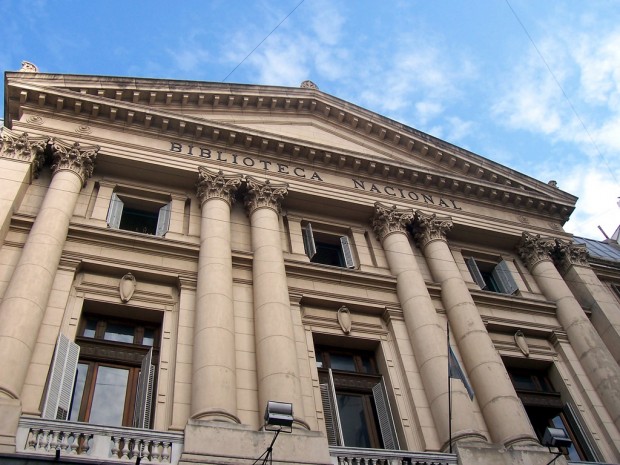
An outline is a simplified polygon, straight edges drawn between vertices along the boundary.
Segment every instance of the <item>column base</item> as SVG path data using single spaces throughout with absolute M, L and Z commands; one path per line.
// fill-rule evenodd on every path
M 18 425 L 22 410 L 20 400 L 14 399 L 0 398 L 0 453 L 15 453 L 16 449 L 16 444 L 15 442 Z
M 477 444 L 455 444 L 455 450 L 458 460 L 459 465 L 512 465 L 516 464 L 523 465 L 546 465 L 556 456 L 547 449 L 541 446 L 527 445 L 516 446 L 508 448 L 496 445 L 476 443 Z M 566 459 L 561 455 L 554 463 L 554 465 L 567 465 Z
M 226 423 L 195 420 L 190 419 L 185 429 L 184 448 L 178 465 L 191 465 L 209 463 L 251 465 L 265 453 L 276 433 L 268 431 L 256 431 L 245 425 L 237 425 Z M 273 446 L 272 455 L 272 464 L 282 464 L 301 463 L 311 465 L 331 465 L 327 439 L 318 432 L 307 431 L 295 429 L 292 434 L 280 433 Z
M 224 410 L 220 410 L 214 409 L 199 414 L 194 416 L 193 419 L 198 421 L 217 422 L 223 422 L 237 424 L 241 423 L 237 416 Z

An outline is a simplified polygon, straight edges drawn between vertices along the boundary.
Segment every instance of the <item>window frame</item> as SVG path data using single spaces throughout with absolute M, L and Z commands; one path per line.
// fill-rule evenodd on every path
M 520 289 L 509 268 L 506 260 L 502 259 L 498 262 L 494 262 L 478 259 L 472 256 L 464 257 L 465 263 L 475 283 L 479 286 L 481 290 L 500 294 L 511 295 L 515 295 Z
M 131 232 L 159 237 L 164 237 L 170 227 L 170 222 L 172 202 L 165 202 L 152 199 L 119 192 L 112 192 L 106 218 L 106 222 L 109 228 L 118 230 Z M 123 222 L 123 213 L 126 209 L 138 212 L 149 213 L 154 217 L 157 216 L 157 222 L 153 233 L 147 232 L 136 231 L 120 227 Z
M 348 234 L 340 234 L 320 226 L 315 232 L 311 222 L 307 222 L 302 228 L 302 235 L 305 253 L 309 260 L 313 263 L 342 268 L 351 269 L 356 269 L 357 265 L 354 256 L 350 238 Z M 315 261 L 322 246 L 324 250 L 332 247 L 336 250 L 339 256 L 339 264 L 326 263 Z

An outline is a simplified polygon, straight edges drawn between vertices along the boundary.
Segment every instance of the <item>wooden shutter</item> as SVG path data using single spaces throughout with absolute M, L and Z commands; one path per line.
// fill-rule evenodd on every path
M 154 380 L 155 367 L 152 363 L 153 353 L 152 347 L 142 361 L 141 369 L 138 381 L 134 412 L 133 426 L 137 428 L 149 428 L 150 426 Z
M 58 338 L 50 370 L 50 375 L 42 414 L 42 418 L 64 420 L 68 419 L 75 380 L 80 348 L 78 345 L 71 341 L 61 333 Z
M 466 257 L 465 261 L 468 268 L 472 277 L 476 283 L 483 290 L 487 289 L 487 284 L 486 284 L 482 275 L 476 263 L 475 259 L 471 257 Z
M 311 224 L 307 223 L 305 227 L 302 230 L 304 246 L 306 254 L 310 260 L 313 258 L 317 251 L 315 241 L 313 235 Z
M 498 286 L 501 293 L 512 295 L 518 291 L 518 287 L 509 269 L 506 261 L 502 260 L 501 262 L 496 265 L 492 272 L 492 275 L 495 281 Z
M 120 225 L 124 204 L 122 200 L 118 196 L 116 193 L 112 193 L 111 199 L 108 211 L 107 218 L 107 223 L 110 228 L 119 229 Z
M 394 422 L 384 381 L 382 380 L 372 388 L 372 391 L 376 409 L 384 448 L 387 449 L 399 449 L 399 445 L 398 440 L 394 426 Z
M 156 231 L 156 236 L 164 236 L 168 232 L 170 220 L 171 212 L 171 203 L 168 204 L 160 208 L 158 217 L 158 221 Z
M 353 258 L 352 250 L 350 244 L 348 236 L 341 236 L 340 239 L 343 254 L 345 262 L 345 266 L 348 268 L 355 268 L 355 264 Z
M 344 445 L 343 437 L 340 425 L 338 407 L 331 369 L 328 369 L 329 375 L 328 382 L 319 385 L 320 389 L 326 428 L 328 442 L 330 446 L 340 446 Z

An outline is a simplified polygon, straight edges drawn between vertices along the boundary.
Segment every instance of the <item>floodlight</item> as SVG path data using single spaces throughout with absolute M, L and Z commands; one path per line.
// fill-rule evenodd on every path
M 268 401 L 264 415 L 265 429 L 276 429 L 274 427 L 280 429 L 285 428 L 290 432 L 292 431 L 293 417 L 293 408 L 291 403 Z M 267 428 L 267 426 L 273 427 L 271 428 Z
M 543 436 L 542 445 L 549 447 L 569 447 L 572 445 L 572 441 L 565 430 L 561 428 L 557 428 L 547 427 Z

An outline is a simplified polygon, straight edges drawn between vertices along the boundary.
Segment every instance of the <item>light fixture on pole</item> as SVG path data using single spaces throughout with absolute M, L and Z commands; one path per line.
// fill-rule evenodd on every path
M 264 429 L 267 431 L 275 431 L 275 434 L 270 444 L 264 453 L 254 461 L 253 465 L 255 465 L 262 459 L 261 465 L 272 464 L 272 458 L 273 446 L 280 432 L 292 433 L 293 415 L 292 404 L 282 402 L 268 401 L 264 416 Z
M 560 448 L 561 447 L 569 447 L 572 445 L 572 441 L 565 430 L 561 428 L 557 428 L 547 427 L 544 434 L 542 442 L 543 446 Z M 545 465 L 549 465 L 556 461 L 562 454 L 562 451 L 559 451 L 553 459 Z

